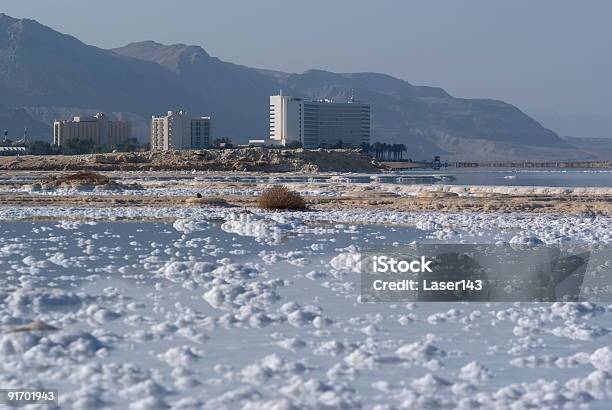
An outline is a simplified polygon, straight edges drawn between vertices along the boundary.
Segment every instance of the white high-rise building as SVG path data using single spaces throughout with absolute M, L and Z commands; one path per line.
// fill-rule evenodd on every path
M 347 102 L 335 102 L 328 100 L 313 101 L 284 95 L 270 96 L 270 139 L 277 144 L 286 145 L 292 142 L 300 142 L 304 148 L 332 147 L 340 142 L 344 146 L 358 147 L 363 143 L 369 143 L 371 129 L 370 106 L 356 101 L 352 99 Z
M 91 117 L 85 117 L 79 116 L 75 117 L 71 120 L 58 120 L 54 122 L 54 145 L 59 146 L 63 146 L 67 141 L 72 139 L 83 140 L 92 140 L 96 146 L 108 146 L 112 147 L 125 142 L 131 137 L 131 126 L 129 122 L 123 121 L 110 120 L 104 113 L 98 113 Z
M 152 117 L 151 128 L 151 138 L 150 143 L 152 151 L 169 150 L 203 149 L 210 146 L 211 128 L 211 122 L 210 117 L 190 117 L 187 112 L 181 110 L 179 111 L 168 111 L 168 116 Z

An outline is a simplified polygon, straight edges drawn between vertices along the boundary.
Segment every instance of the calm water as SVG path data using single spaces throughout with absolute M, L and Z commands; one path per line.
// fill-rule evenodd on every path
M 263 184 L 304 183 L 310 182 L 315 183 L 348 183 L 367 184 L 372 182 L 398 184 L 500 185 L 505 186 L 539 186 L 562 187 L 612 187 L 612 170 L 578 169 L 567 170 L 559 169 L 526 169 L 472 168 L 448 168 L 436 171 L 431 169 L 423 170 L 400 171 L 377 174 L 358 174 L 354 173 L 324 174 L 298 174 L 294 173 L 278 174 L 210 173 L 199 173 L 194 175 L 190 172 L 168 174 L 155 172 L 133 173 L 110 173 L 113 177 L 127 179 L 131 181 L 166 181 L 170 183 L 180 181 L 214 182 Z M 29 183 L 45 177 L 47 173 L 32 172 L 19 175 L 0 175 L 0 186 L 5 185 Z
M 456 169 L 450 168 L 437 171 L 428 170 L 404 172 L 403 174 L 415 175 L 422 174 L 427 175 L 436 174 L 453 176 L 455 180 L 445 181 L 440 183 L 456 185 L 493 185 L 516 186 L 541 186 L 564 187 L 612 187 L 612 170 L 595 170 L 579 169 L 571 170 L 549 169 L 485 169 L 481 168 L 463 169 Z

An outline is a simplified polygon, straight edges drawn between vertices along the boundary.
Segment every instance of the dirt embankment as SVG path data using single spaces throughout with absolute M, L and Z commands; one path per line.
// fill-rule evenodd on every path
M 46 156 L 38 156 L 0 157 L 0 170 L 39 170 L 44 171 L 77 170 L 104 171 L 145 171 L 150 170 L 161 171 L 184 170 L 215 171 L 305 172 L 323 172 L 327 171 L 346 172 L 378 172 L 379 168 L 369 157 L 356 150 L 295 150 L 256 148 L 238 148 L 234 149 L 189 151 L 144 152 L 95 154 L 67 156 L 62 155 Z

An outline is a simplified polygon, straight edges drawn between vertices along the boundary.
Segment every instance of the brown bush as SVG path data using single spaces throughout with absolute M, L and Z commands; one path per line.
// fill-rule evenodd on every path
M 306 208 L 306 203 L 299 193 L 290 190 L 284 186 L 275 186 L 268 189 L 264 190 L 258 199 L 258 206 L 263 209 L 279 209 L 300 210 Z

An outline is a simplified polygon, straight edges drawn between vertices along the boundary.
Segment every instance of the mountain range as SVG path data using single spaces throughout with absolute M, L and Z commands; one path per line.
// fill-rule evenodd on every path
M 415 85 L 388 75 L 376 73 L 336 73 L 312 69 L 300 74 L 252 68 L 223 61 L 208 54 L 202 47 L 182 44 L 164 45 L 148 40 L 109 50 L 85 44 L 74 37 L 60 33 L 33 20 L 13 18 L 0 13 L 0 129 L 7 129 L 12 137 L 21 136 L 26 127 L 31 138 L 52 140 L 52 120 L 102 111 L 132 121 L 135 134 L 142 140 L 147 140 L 150 117 L 179 107 L 197 115 L 211 115 L 214 137 L 228 136 L 238 143 L 251 138 L 265 138 L 268 134 L 268 98 L 282 89 L 284 94 L 316 99 L 325 98 L 345 101 L 354 93 L 358 99 L 372 106 L 372 141 L 407 144 L 411 157 L 422 158 L 437 155 L 457 160 L 554 159 L 592 159 L 597 155 L 575 147 L 512 105 L 501 101 L 485 99 L 465 99 L 453 97 L 441 88 Z

